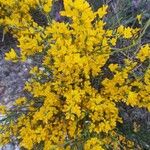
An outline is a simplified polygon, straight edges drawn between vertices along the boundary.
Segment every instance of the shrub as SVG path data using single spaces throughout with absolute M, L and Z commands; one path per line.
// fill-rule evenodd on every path
M 40 57 L 40 62 L 30 70 L 31 79 L 26 82 L 24 89 L 30 96 L 21 97 L 16 100 L 12 109 L 3 111 L 7 115 L 1 122 L 1 144 L 5 144 L 15 139 L 19 142 L 20 146 L 26 149 L 35 149 L 39 147 L 46 150 L 51 149 L 100 149 L 98 150 L 110 148 L 115 149 L 121 148 L 128 149 L 133 149 L 133 143 L 121 135 L 116 132 L 117 123 L 123 122 L 119 116 L 118 103 L 123 102 L 128 105 L 148 108 L 150 111 L 150 101 L 149 97 L 150 91 L 150 71 L 149 66 L 145 69 L 143 77 L 136 74 L 136 69 L 144 63 L 149 64 L 150 48 L 149 44 L 142 45 L 140 49 L 137 48 L 132 57 L 127 57 L 122 64 L 109 64 L 108 68 L 112 75 L 107 78 L 104 74 L 104 71 L 107 66 L 107 62 L 114 53 L 123 52 L 127 50 L 140 45 L 140 36 L 142 33 L 141 29 L 128 27 L 121 25 L 117 28 L 111 30 L 106 27 L 105 17 L 107 13 L 108 6 L 104 5 L 95 12 L 91 8 L 88 2 L 84 0 L 64 0 L 64 10 L 59 13 L 68 19 L 58 22 L 51 18 L 50 14 L 53 1 L 39 0 L 36 1 L 32 0 L 12 0 L 6 1 L 0 0 L 0 4 L 2 11 L 0 22 L 3 27 L 5 32 L 11 32 L 18 41 L 18 46 L 20 49 L 20 53 L 16 53 L 14 49 L 7 53 L 5 58 L 14 62 L 23 61 Z M 35 22 L 31 15 L 31 11 L 33 11 L 37 9 L 46 15 L 48 23 L 46 26 L 41 26 Z M 122 41 L 125 41 L 129 43 L 128 47 L 118 48 L 118 44 Z M 102 80 L 97 83 L 97 87 L 93 87 L 92 80 L 98 77 Z

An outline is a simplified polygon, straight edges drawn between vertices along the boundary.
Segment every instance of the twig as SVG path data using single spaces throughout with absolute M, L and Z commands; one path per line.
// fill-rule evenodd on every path
M 143 30 L 140 35 L 136 42 L 135 42 L 131 45 L 130 46 L 119 49 L 120 48 L 112 48 L 112 50 L 116 50 L 111 53 L 113 54 L 117 52 L 124 51 L 130 49 L 138 44 L 140 44 L 138 43 L 142 40 L 141 39 L 145 33 L 145 32 L 150 25 L 150 18 L 146 23 L 143 29 Z
M 4 42 L 5 34 L 3 30 L 2 42 Z

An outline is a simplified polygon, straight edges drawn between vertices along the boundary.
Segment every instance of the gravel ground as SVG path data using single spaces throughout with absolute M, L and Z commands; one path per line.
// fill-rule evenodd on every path
M 9 62 L 4 60 L 5 52 L 9 51 L 10 48 L 16 48 L 16 40 L 9 34 L 5 34 L 7 35 L 3 36 L 3 32 L 4 31 L 0 30 L 0 105 L 5 105 L 9 108 L 11 108 L 13 103 L 15 99 L 23 95 L 24 95 L 23 90 L 24 84 L 28 79 L 29 75 L 28 73 L 30 65 L 31 65 L 29 61 L 28 61 L 24 63 L 15 63 Z M 5 147 L 0 147 L 0 150 L 19 150 L 19 147 L 16 145 L 11 143 L 4 146 Z M 1 120 L 3 116 L 0 116 L 0 118 Z

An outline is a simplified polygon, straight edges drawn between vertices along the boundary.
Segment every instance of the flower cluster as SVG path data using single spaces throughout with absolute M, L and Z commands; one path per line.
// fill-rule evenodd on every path
M 53 2 L 52 0 L 8 0 L 6 1 L 0 0 L 0 6 L 2 10 L 2 14 L 0 20 L 5 32 L 11 32 L 18 41 L 18 45 L 20 52 L 18 55 L 13 48 L 6 55 L 6 60 L 11 60 L 15 62 L 20 61 L 25 61 L 29 58 L 34 60 L 34 57 L 41 55 L 41 64 L 34 67 L 30 70 L 31 78 L 25 85 L 24 90 L 30 94 L 30 96 L 17 99 L 14 105 L 15 117 L 11 110 L 5 113 L 11 118 L 9 123 L 4 119 L 3 129 L 0 135 L 1 139 L 0 143 L 5 144 L 11 141 L 14 136 L 19 141 L 20 147 L 27 149 L 36 149 L 37 146 L 41 146 L 43 150 L 62 149 L 69 149 L 80 146 L 86 150 L 95 149 L 99 150 L 106 149 L 108 144 L 114 140 L 111 138 L 118 122 L 122 122 L 119 116 L 119 111 L 117 105 L 118 102 L 124 102 L 128 105 L 143 107 L 147 107 L 150 111 L 150 68 L 147 69 L 143 78 L 141 79 L 131 77 L 135 68 L 140 64 L 130 57 L 124 61 L 124 65 L 116 64 L 110 64 L 108 67 L 112 74 L 111 78 L 104 77 L 103 69 L 113 53 L 119 39 L 124 39 L 134 43 L 137 37 L 140 29 L 128 27 L 122 25 L 113 30 L 108 29 L 106 22 L 103 19 L 107 13 L 108 6 L 104 5 L 95 12 L 92 9 L 87 1 L 83 0 L 64 0 L 64 10 L 60 12 L 61 16 L 67 17 L 68 21 L 58 22 L 50 18 L 50 13 Z M 47 15 L 48 22 L 47 26 L 41 26 L 35 22 L 31 15 L 31 10 L 38 9 Z M 150 58 L 150 46 L 146 43 L 139 51 L 136 55 L 138 60 L 142 63 Z M 91 81 L 98 76 L 103 79 L 99 82 L 99 89 L 94 88 Z M 120 145 L 117 141 L 111 146 L 118 150 Z

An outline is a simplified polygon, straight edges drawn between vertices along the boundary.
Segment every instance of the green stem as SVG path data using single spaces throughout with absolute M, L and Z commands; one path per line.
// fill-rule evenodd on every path
M 130 46 L 119 49 L 120 48 L 112 48 L 112 50 L 116 50 L 111 53 L 113 54 L 117 52 L 124 51 L 130 49 L 138 44 L 140 44 L 138 43 L 142 40 L 141 39 L 144 35 L 147 29 L 150 25 L 150 18 L 146 23 L 143 29 L 143 30 L 140 35 L 136 42 L 131 45 Z

